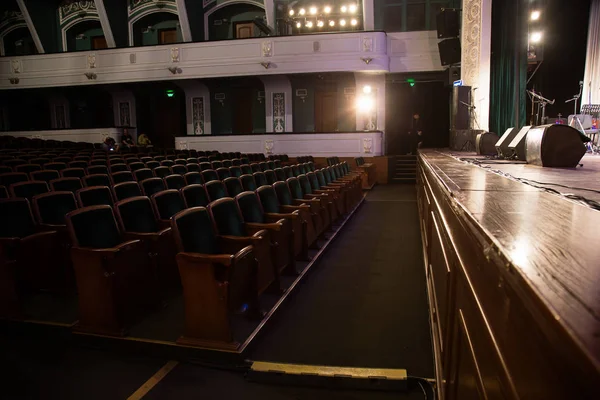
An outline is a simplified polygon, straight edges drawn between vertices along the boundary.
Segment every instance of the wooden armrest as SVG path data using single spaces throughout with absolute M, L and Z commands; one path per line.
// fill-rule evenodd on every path
M 251 252 L 252 246 L 246 246 L 236 254 L 236 256 L 229 254 L 223 254 L 213 255 L 197 253 L 183 252 L 177 254 L 177 258 L 181 258 L 187 261 L 203 263 L 210 264 L 219 264 L 225 266 L 230 266 L 233 262 L 235 257 L 239 254 L 243 252 L 249 248 Z
M 67 229 L 66 225 L 58 225 L 41 223 L 37 226 L 40 231 L 64 231 Z
M 292 220 L 300 217 L 299 211 L 297 210 L 292 211 L 294 212 L 288 213 L 265 213 L 265 216 L 272 221 L 275 221 L 283 219 L 292 219 Z
M 115 258 L 118 254 L 133 248 L 140 246 L 143 243 L 139 240 L 131 240 L 120 244 L 113 248 L 95 249 L 75 246 L 71 248 L 71 252 L 79 252 L 94 256 L 99 257 L 110 259 Z
M 171 228 L 166 228 L 156 232 L 149 232 L 151 233 L 143 232 L 124 232 L 124 238 L 127 240 L 147 240 L 156 241 L 165 236 L 169 236 L 171 232 Z
M 28 236 L 21 239 L 20 238 L 21 242 L 25 243 L 31 241 L 39 240 L 46 237 L 51 237 L 56 235 L 58 231 L 43 231 Z
M 266 230 L 280 231 L 281 230 L 283 225 L 283 221 L 279 220 L 274 223 L 246 223 L 246 227 L 252 231 L 256 231 L 261 229 Z
M 300 204 L 296 206 L 284 205 L 280 205 L 280 211 L 284 211 L 291 212 L 306 210 L 306 211 L 310 211 L 310 206 L 306 204 Z

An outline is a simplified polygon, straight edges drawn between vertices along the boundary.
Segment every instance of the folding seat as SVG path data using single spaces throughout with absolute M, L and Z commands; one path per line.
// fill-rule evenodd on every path
M 240 193 L 242 193 L 244 190 L 239 179 L 235 177 L 230 177 L 223 180 L 224 184 L 228 193 L 229 197 L 234 197 Z
M 349 211 L 355 204 L 359 202 L 362 195 L 362 178 L 360 175 L 352 174 L 347 174 L 345 173 L 341 164 L 336 164 L 333 166 L 328 168 L 332 181 L 328 186 L 341 186 L 347 188 L 347 210 Z M 326 174 L 324 173 L 325 182 L 327 181 Z
M 176 165 L 180 165 L 184 166 L 188 163 L 187 162 L 185 159 L 177 158 L 179 159 L 175 159 L 174 162 Z
M 253 173 L 256 172 L 260 172 L 262 171 L 261 168 L 258 163 L 251 163 L 250 166 Z
M 8 198 L 8 193 L 5 187 L 4 186 L 0 186 L 0 199 L 7 198 Z
M 230 198 L 224 198 L 211 202 L 207 207 L 213 221 L 217 234 L 224 237 L 229 243 L 233 242 L 241 246 L 245 246 L 252 245 L 255 257 L 258 263 L 257 280 L 257 289 L 259 294 L 264 292 L 268 289 L 273 288 L 279 290 L 278 274 L 272 258 L 271 249 L 271 242 L 267 231 L 250 223 L 245 223 L 242 217 L 240 209 L 234 199 Z
M 114 202 L 110 188 L 105 186 L 94 186 L 81 189 L 76 192 L 76 197 L 80 208 L 81 207 L 86 207 L 100 205 L 106 205 L 113 206 Z
M 146 157 L 140 157 L 139 160 L 144 163 L 146 164 L 148 162 L 153 161 L 153 158 L 148 156 L 144 156 Z
M 181 344 L 235 350 L 239 346 L 234 340 L 232 321 L 232 316 L 246 305 L 250 305 L 250 314 L 258 312 L 257 291 L 256 287 L 257 277 L 257 266 L 253 247 L 245 242 L 241 243 L 236 240 L 221 237 L 216 234 L 208 211 L 203 207 L 195 207 L 176 214 L 171 223 L 173 234 L 179 253 L 176 258 L 182 282 L 185 307 L 185 324 L 183 336 L 177 342 Z
M 215 154 L 213 154 L 208 156 L 209 162 L 213 162 L 218 161 L 220 160 L 220 156 Z M 221 165 L 218 166 L 213 168 L 221 167 Z
M 271 249 L 274 265 L 279 273 L 286 271 L 295 275 L 295 250 L 294 246 L 295 242 L 293 227 L 291 221 L 281 218 L 266 215 L 263 209 L 258 196 L 253 192 L 244 192 L 235 196 L 235 200 L 241 212 L 244 222 L 253 224 L 254 228 L 267 230 L 272 244 L 272 249 Z M 298 232 L 300 238 L 302 233 Z
M 155 161 L 159 162 L 159 163 L 167 159 L 165 158 L 167 157 L 158 155 L 153 157 Z
M 50 158 L 38 157 L 36 158 L 30 159 L 29 162 L 31 164 L 37 164 L 41 166 L 45 164 L 50 162 Z
M 211 170 L 212 168 L 212 167 L 211 163 L 207 162 L 200 162 L 199 165 L 200 171 Z
M 40 227 L 46 230 L 55 230 L 64 233 L 66 232 L 66 223 L 65 216 L 67 213 L 77 209 L 77 205 L 75 197 L 72 192 L 60 191 L 36 195 L 33 199 L 33 210 Z
M 137 171 L 138 170 L 146 168 L 145 164 L 136 160 L 136 161 L 129 164 L 129 169 L 133 172 Z
M 111 187 L 111 191 L 115 201 L 120 201 L 129 198 L 133 197 L 142 196 L 142 190 L 137 182 L 122 182 Z
M 81 168 L 85 170 L 88 166 L 88 162 L 79 160 L 75 160 L 68 163 L 68 168 Z
M 209 198 L 204 185 L 198 184 L 191 184 L 181 189 L 181 193 L 185 203 L 186 208 L 196 207 L 201 206 L 207 206 L 210 202 Z
M 0 174 L 8 173 L 13 172 L 11 167 L 5 166 L 0 166 Z
M 172 166 L 171 169 L 172 174 L 184 175 L 184 174 L 188 172 L 188 171 L 185 165 L 182 165 L 176 164 Z
M 40 194 L 50 192 L 48 185 L 45 181 L 28 181 L 24 182 L 21 182 L 10 185 L 10 193 L 12 197 L 27 198 L 31 203 L 33 196 Z
M 274 163 L 275 169 L 280 168 L 282 168 L 282 164 L 281 160 L 275 160 Z
M 120 165 L 126 165 L 125 160 L 119 157 L 114 157 L 110 156 L 108 160 L 109 162 L 109 166 Z
M 278 182 L 279 181 L 285 182 L 285 181 L 287 178 L 285 174 L 285 171 L 281 168 L 276 168 L 274 171 Z
M 127 165 L 125 164 L 111 164 L 109 169 L 111 174 L 113 174 L 121 172 L 129 172 L 129 169 Z
M 103 165 L 90 165 L 87 169 L 87 174 L 90 175 L 101 174 L 108 175 L 108 167 L 107 167 Z
M 252 169 L 249 164 L 243 164 L 240 166 L 241 172 L 242 170 L 242 175 L 247 174 L 252 175 L 254 171 Z
M 28 174 L 35 171 L 39 171 L 41 170 L 41 166 L 37 164 L 22 164 L 14 167 L 14 171 L 17 172 L 22 172 Z
M 214 180 L 206 183 L 205 188 L 208 194 L 209 198 L 211 202 L 224 197 L 229 197 L 225 184 L 222 181 Z
M 106 186 L 110 187 L 112 183 L 109 176 L 106 174 L 93 174 L 91 175 L 87 175 L 82 178 L 83 185 L 86 187 L 99 186 Z
M 258 153 L 258 157 L 259 161 L 265 161 L 266 159 L 265 155 L 262 153 Z
M 240 159 L 238 158 L 235 158 L 231 159 L 231 166 L 241 166 L 242 164 Z
M 337 179 L 335 175 L 333 167 L 327 167 L 327 168 L 320 169 L 324 176 L 325 181 L 328 187 L 333 188 L 338 188 L 338 191 L 348 196 L 348 193 L 352 194 L 351 192 L 353 188 L 353 182 L 348 180 L 341 179 Z
M 306 163 L 306 167 L 307 166 L 309 171 L 312 172 L 316 171 L 315 170 L 315 167 L 313 162 L 310 161 Z
M 219 180 L 223 180 L 230 177 L 231 175 L 229 169 L 224 167 L 220 167 L 222 168 L 217 168 L 216 170 Z
M 271 185 L 277 181 L 278 181 L 278 179 L 274 171 L 272 170 L 268 170 L 264 172 L 264 174 L 265 176 L 268 184 Z
M 171 167 L 175 164 L 173 160 L 168 160 L 168 159 L 160 162 L 161 166 L 166 167 Z
M 268 185 L 269 184 L 265 175 L 263 172 L 255 172 L 253 175 L 254 178 L 256 183 L 257 187 L 260 187 L 264 185 Z
M 51 162 L 43 165 L 44 169 L 49 170 L 53 170 L 60 171 L 67 168 L 67 164 L 62 162 Z
M 192 172 L 198 172 L 200 171 L 200 167 L 199 164 L 195 163 L 189 163 L 185 165 L 187 166 L 186 167 L 187 171 Z
M 8 173 L 0 174 L 0 185 L 7 187 L 8 187 L 12 184 L 22 182 L 28 181 L 28 176 L 26 173 L 22 172 L 12 172 Z
M 89 166 L 102 166 L 107 167 L 108 165 L 106 159 L 93 159 L 89 161 Z
M 82 168 L 67 168 L 65 169 L 60 171 L 61 178 L 62 177 L 75 177 L 81 179 L 86 175 L 85 170 Z
M 307 175 L 302 174 L 296 178 L 300 184 L 300 185 L 305 198 L 318 198 L 322 199 L 322 203 L 327 204 L 330 220 L 332 222 L 336 221 L 343 213 L 345 197 L 342 193 L 326 190 L 322 190 L 313 188 Z
M 28 287 L 34 289 L 42 289 L 55 288 L 57 284 L 58 259 L 55 255 L 55 249 L 59 245 L 57 231 L 39 232 L 29 205 L 29 201 L 24 198 L 0 199 L 0 245 L 7 259 L 15 262 L 15 282 L 23 283 Z
M 278 199 L 276 191 L 273 186 L 263 186 L 256 191 L 264 212 L 267 217 L 273 219 L 285 219 L 291 224 L 294 235 L 294 255 L 304 260 L 308 260 L 308 248 L 316 241 L 317 237 L 311 215 L 309 206 L 290 206 L 281 205 Z M 278 182 L 282 185 L 286 182 Z
M 199 157 L 198 158 L 198 162 L 199 164 L 205 162 L 205 163 L 209 163 L 210 165 L 210 162 L 208 158 L 209 157 L 201 156 Z
M 219 177 L 216 171 L 211 169 L 207 170 L 203 170 L 201 173 L 204 180 L 207 183 L 214 180 L 219 180 Z
M 141 168 L 143 169 L 139 169 L 134 172 L 135 180 L 139 182 L 144 181 L 142 180 L 148 179 L 154 177 L 153 171 L 147 168 Z
M 16 166 L 28 164 L 29 163 L 25 160 L 21 159 L 15 159 L 10 159 L 3 162 L 3 165 L 7 166 L 14 169 L 15 169 Z
M 136 156 L 131 155 L 127 155 L 125 158 L 125 162 L 128 166 L 129 165 L 133 163 L 140 162 L 138 157 Z
M 166 160 L 164 161 L 170 161 L 174 162 L 175 159 L 177 159 L 177 156 L 173 154 L 170 154 L 166 156 Z
M 124 182 L 131 181 L 135 182 L 135 179 L 133 175 L 130 171 L 121 171 L 123 172 L 112 173 L 111 175 L 111 179 L 114 185 L 115 184 L 116 184 Z
M 233 177 L 239 178 L 242 174 L 242 171 L 240 167 L 238 166 L 231 166 L 233 167 L 229 167 L 230 176 Z
M 268 161 L 267 164 L 267 170 L 274 170 L 275 167 L 275 163 L 272 161 Z
M 52 180 L 60 178 L 60 175 L 58 171 L 52 170 L 42 170 L 40 171 L 35 171 L 31 173 L 30 174 L 31 180 L 37 180 L 44 181 L 48 183 Z
M 86 166 L 88 162 L 89 162 L 91 158 L 89 156 L 84 156 L 80 155 L 73 157 L 73 162 L 85 162 Z
M 144 196 L 148 196 L 149 197 L 156 193 L 161 191 L 166 190 L 166 186 L 162 178 L 154 177 L 155 178 L 150 178 L 143 181 L 139 183 L 141 189 Z
M 300 168 L 300 165 L 298 164 L 296 164 L 291 167 L 294 177 L 298 177 L 300 175 L 304 173 Z
M 222 165 L 224 168 L 228 168 L 232 166 L 233 165 L 231 160 L 224 160 L 222 161 Z
M 173 189 L 169 189 L 153 194 L 151 198 L 154 210 L 161 228 L 166 228 L 170 226 L 170 220 L 172 216 L 186 208 L 183 200 L 179 191 Z
M 156 284 L 144 243 L 138 240 L 126 241 L 117 225 L 111 206 L 101 205 L 75 210 L 66 215 L 66 220 L 72 243 L 71 256 L 75 272 L 78 290 L 79 320 L 74 329 L 98 334 L 123 336 L 127 327 L 135 320 L 142 310 L 156 302 L 155 288 Z
M 258 187 L 254 178 L 254 176 L 248 174 L 244 174 L 239 178 L 243 188 L 246 191 L 255 191 Z
M 177 190 L 182 188 L 187 185 L 186 184 L 184 177 L 181 175 L 175 174 L 165 177 L 164 179 L 166 186 L 169 189 L 175 189 Z
M 152 170 L 156 169 L 156 168 L 160 167 L 160 163 L 157 161 L 147 161 L 146 163 L 146 167 Z
M 163 166 L 161 166 L 154 169 L 153 170 L 155 176 L 161 178 L 163 178 L 169 175 L 171 175 L 171 171 L 169 167 Z
M 70 191 L 74 193 L 83 187 L 80 178 L 70 177 L 68 178 L 61 178 L 50 181 L 49 183 L 52 191 Z
M 162 287 L 171 286 L 179 284 L 179 276 L 175 259 L 176 251 L 172 236 L 170 227 L 160 228 L 150 200 L 147 196 L 138 196 L 119 201 L 114 207 L 120 228 L 124 234 L 125 240 L 140 240 L 145 243 L 147 252 L 150 260 L 157 275 L 157 281 Z
M 193 164 L 199 164 L 198 158 L 196 157 L 191 157 L 186 159 L 186 164 L 184 165 Z
M 186 185 L 197 184 L 204 184 L 204 181 L 202 175 L 198 172 L 189 172 L 184 175 L 184 180 L 185 178 Z
M 285 166 L 282 168 L 285 174 L 286 178 L 291 178 L 295 177 L 293 170 L 290 166 Z
M 240 157 L 241 166 L 242 165 L 249 165 L 250 163 L 250 161 L 248 157 Z
M 215 170 L 218 168 L 222 168 L 223 167 L 223 163 L 220 161 L 216 160 L 211 162 L 211 168 Z
M 292 197 L 292 204 L 298 205 L 301 204 L 307 204 L 311 207 L 311 211 L 313 215 L 313 220 L 319 236 L 328 229 L 332 221 L 329 209 L 328 200 L 312 196 L 305 196 L 302 190 L 300 183 L 297 178 L 288 178 L 286 181 L 290 193 Z M 279 196 L 281 190 L 276 190 L 281 203 L 284 204 L 282 200 Z

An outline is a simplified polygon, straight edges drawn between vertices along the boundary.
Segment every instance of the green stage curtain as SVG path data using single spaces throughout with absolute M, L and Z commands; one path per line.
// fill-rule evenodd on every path
M 492 37 L 491 76 L 490 123 L 490 130 L 501 136 L 509 128 L 515 126 L 517 111 L 519 116 L 519 127 L 525 125 L 526 117 L 526 97 L 527 61 L 527 18 L 526 7 L 523 0 L 492 1 Z M 519 108 L 515 107 L 515 77 L 517 73 L 520 79 Z M 517 44 L 519 46 L 520 62 L 516 66 L 515 59 L 515 53 Z

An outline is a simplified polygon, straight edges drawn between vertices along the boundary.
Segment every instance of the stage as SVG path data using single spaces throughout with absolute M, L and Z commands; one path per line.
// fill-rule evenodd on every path
M 600 156 L 588 155 L 581 162 L 584 166 L 571 169 L 555 169 L 490 160 L 470 153 L 430 150 L 422 150 L 419 154 L 418 189 L 425 262 L 428 280 L 432 327 L 439 383 L 450 380 L 476 382 L 479 393 L 487 393 L 488 397 L 500 390 L 509 398 L 518 398 L 526 392 L 528 398 L 560 399 L 567 398 L 599 398 L 600 356 L 600 249 L 596 244 L 600 220 L 600 212 L 592 208 L 600 198 L 600 193 L 583 189 L 600 190 Z M 586 197 L 588 203 L 572 198 L 569 193 Z

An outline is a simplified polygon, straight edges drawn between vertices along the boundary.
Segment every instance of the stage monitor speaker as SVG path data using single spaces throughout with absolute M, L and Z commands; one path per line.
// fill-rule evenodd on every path
M 498 156 L 505 158 L 508 158 L 512 156 L 512 152 L 509 150 L 508 146 L 512 141 L 519 131 L 517 128 L 508 128 L 505 132 L 496 143 L 495 146 Z
M 526 143 L 526 159 L 528 163 L 545 167 L 571 168 L 576 167 L 586 152 L 586 147 L 578 130 L 566 125 L 545 125 L 530 129 L 527 134 Z
M 528 132 L 531 128 L 531 126 L 525 126 L 520 129 L 518 133 L 508 145 L 509 157 L 516 157 L 517 160 L 525 161 L 526 159 L 525 140 Z
M 438 47 L 440 55 L 441 65 L 443 66 L 455 64 L 459 63 L 461 60 L 461 46 L 459 37 L 450 39 L 443 40 L 438 43 Z
M 496 152 L 495 145 L 498 140 L 498 136 L 496 134 L 488 132 L 479 133 L 476 138 L 475 148 L 478 155 L 495 155 Z
M 460 18 L 458 10 L 454 9 L 445 9 L 443 7 L 436 17 L 436 21 L 438 37 L 439 39 L 448 38 L 454 38 L 459 36 L 460 24 Z
M 451 130 L 465 130 L 470 128 L 470 113 L 467 104 L 470 104 L 470 96 L 471 86 L 454 86 L 453 91 L 451 113 Z

